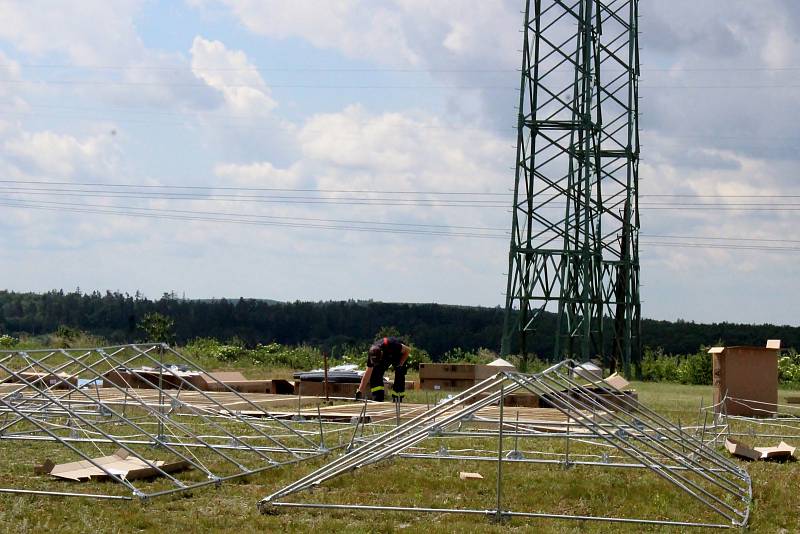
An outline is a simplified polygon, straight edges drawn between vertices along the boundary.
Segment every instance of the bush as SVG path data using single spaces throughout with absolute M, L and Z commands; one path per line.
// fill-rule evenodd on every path
M 700 352 L 683 359 L 679 367 L 679 372 L 680 382 L 684 384 L 701 385 L 710 385 L 712 382 L 712 358 L 705 350 L 701 348 Z
M 440 361 L 443 363 L 460 363 L 483 364 L 487 364 L 493 361 L 497 358 L 497 355 L 491 351 L 482 348 L 477 350 L 476 352 L 469 352 L 460 348 L 456 348 L 446 352 Z
M 677 382 L 685 384 L 702 385 L 708 385 L 712 383 L 712 360 L 702 347 L 697 354 L 686 356 L 665 355 L 662 348 L 658 348 L 654 350 L 648 347 L 645 351 L 642 361 L 642 377 L 644 381 L 663 382 Z
M 281 345 L 277 343 L 271 343 L 267 345 L 259 345 L 254 349 L 248 352 L 247 356 L 251 358 L 252 363 L 269 367 L 273 367 L 290 368 L 298 370 L 307 370 L 324 367 L 324 359 L 322 353 L 319 349 L 308 346 L 289 347 Z
M 5 335 L 0 336 L 0 348 L 7 349 L 13 348 L 19 343 L 19 339 L 13 337 L 7 334 L 3 334 Z
M 648 347 L 644 351 L 641 367 L 642 367 L 642 377 L 644 381 L 663 382 L 679 382 L 678 362 L 678 358 L 673 356 L 668 356 L 663 353 L 663 349 L 659 348 L 654 350 Z
M 779 361 L 779 379 L 782 384 L 800 384 L 800 355 L 795 350 L 791 349 L 786 356 L 781 357 Z
M 423 363 L 431 363 L 432 360 L 428 352 L 423 349 L 412 346 L 411 345 L 409 357 L 407 361 L 407 365 L 412 369 L 419 370 L 420 364 Z
M 344 364 L 356 365 L 360 368 L 366 368 L 367 354 L 368 349 L 363 347 L 349 346 L 344 349 L 338 362 Z

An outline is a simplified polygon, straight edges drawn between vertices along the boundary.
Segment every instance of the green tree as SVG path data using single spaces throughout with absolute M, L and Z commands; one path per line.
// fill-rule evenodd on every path
M 401 340 L 405 344 L 409 344 L 410 342 L 409 336 L 401 334 L 398 328 L 394 326 L 382 326 L 378 331 L 375 337 L 377 339 L 381 339 L 385 337 L 394 337 Z
M 138 328 L 144 332 L 147 342 L 155 342 L 172 343 L 175 337 L 174 330 L 174 323 L 173 319 L 157 312 L 146 313 L 138 324 Z

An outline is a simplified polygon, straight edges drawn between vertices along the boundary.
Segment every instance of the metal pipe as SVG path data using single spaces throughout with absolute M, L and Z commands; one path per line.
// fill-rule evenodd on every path
M 685 471 L 690 469 L 680 466 L 669 466 L 661 467 L 655 464 L 612 463 L 597 461 L 570 460 L 570 465 L 580 465 L 598 467 L 644 469 L 664 469 L 668 471 Z M 488 457 L 464 455 L 456 455 L 450 454 L 443 456 L 433 453 L 429 454 L 421 453 L 401 453 L 396 457 L 407 459 L 426 459 L 493 462 L 498 460 L 493 457 Z M 520 459 L 505 457 L 502 461 L 510 463 L 521 463 L 542 464 L 563 465 L 563 461 L 555 459 L 519 458 Z
M 405 507 L 358 505 L 316 504 L 277 502 L 264 503 L 266 505 L 294 508 L 312 508 L 373 511 L 440 513 L 449 513 L 491 516 L 496 515 L 496 510 L 459 509 L 443 508 Z M 503 511 L 503 516 L 591 521 L 599 521 L 634 524 L 641 524 L 709 528 L 732 528 L 732 525 L 708 523 L 642 519 L 635 519 L 599 516 L 572 515 Z
M 8 488 L 0 488 L 0 493 L 15 494 L 41 495 L 71 497 L 80 497 L 96 499 L 119 500 L 132 500 L 132 497 L 128 496 L 120 496 L 96 494 L 89 494 L 51 491 L 37 490 L 31 490 Z
M 501 384 L 500 395 L 499 400 L 500 422 L 498 438 L 497 476 L 496 495 L 496 520 L 500 523 L 502 520 L 502 507 L 501 503 L 502 489 L 502 476 L 503 454 L 503 430 L 505 391 L 504 384 Z

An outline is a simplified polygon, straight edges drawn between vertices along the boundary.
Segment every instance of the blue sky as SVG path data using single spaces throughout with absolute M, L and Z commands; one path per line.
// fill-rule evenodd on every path
M 56 2 L 0 2 L 0 103 L 0 234 L 2 287 L 15 290 L 71 289 L 137 291 L 156 297 L 167 290 L 197 298 L 241 296 L 287 300 L 354 299 L 502 306 L 510 220 L 507 195 L 513 180 L 515 108 L 522 2 L 518 0 L 191 0 L 170 2 L 147 0 Z M 646 318 L 798 324 L 797 217 L 800 66 L 796 33 L 800 7 L 787 0 L 642 1 L 642 291 Z

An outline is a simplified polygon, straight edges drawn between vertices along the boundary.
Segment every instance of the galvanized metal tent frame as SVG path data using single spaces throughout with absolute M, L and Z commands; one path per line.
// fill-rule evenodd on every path
M 500 520 L 514 517 L 589 520 L 696 527 L 741 527 L 747 524 L 752 494 L 751 481 L 747 472 L 709 447 L 696 437 L 599 379 L 582 377 L 576 373 L 577 362 L 567 360 L 537 374 L 502 372 L 447 400 L 415 418 L 361 445 L 310 474 L 275 492 L 258 503 L 263 513 L 273 513 L 279 508 L 309 508 L 469 514 L 488 516 Z M 508 510 L 503 503 L 503 467 L 512 463 L 552 463 L 555 459 L 529 458 L 517 448 L 519 440 L 534 438 L 550 439 L 564 436 L 564 449 L 555 460 L 565 466 L 586 465 L 601 469 L 638 469 L 661 478 L 720 522 L 635 517 L 571 515 L 533 511 Z M 284 501 L 286 497 L 315 487 L 333 478 L 391 458 L 422 458 L 483 460 L 496 462 L 497 488 L 491 507 L 486 509 L 429 508 L 409 506 L 389 506 L 364 503 L 343 504 L 296 502 Z M 406 452 L 429 439 L 458 434 L 473 420 L 477 411 L 498 403 L 499 414 L 492 437 L 498 443 L 493 456 L 480 457 L 453 455 L 446 451 L 436 454 L 418 454 Z M 565 416 L 567 423 L 560 428 L 544 429 L 504 418 L 504 398 L 515 392 L 527 392 L 537 395 Z M 570 456 L 570 444 L 596 443 L 607 448 L 601 459 L 587 461 Z M 480 422 L 486 434 L 486 420 Z M 513 449 L 507 445 L 513 439 Z
M 310 431 L 274 417 L 266 409 L 207 373 L 165 343 L 81 349 L 54 349 L 19 351 L 0 351 L 0 445 L 12 443 L 22 448 L 23 443 L 48 443 L 58 447 L 49 449 L 58 455 L 85 462 L 128 490 L 126 495 L 115 485 L 100 485 L 106 492 L 64 491 L 62 482 L 54 489 L 42 489 L 43 480 L 38 480 L 35 488 L 15 487 L 0 488 L 0 492 L 120 499 L 147 498 L 187 491 L 317 457 L 328 452 L 322 425 Z M 160 476 L 157 484 L 135 484 L 98 463 L 94 458 L 111 454 L 115 450 L 123 450 L 132 458 L 138 458 Z M 185 473 L 170 473 L 160 468 L 153 457 L 183 462 L 192 469 Z M 200 375 L 214 386 L 214 392 L 202 390 L 191 378 Z M 137 382 L 141 389 L 130 387 L 128 380 Z M 109 373 L 115 373 L 116 380 L 109 381 Z
M 697 427 L 696 433 L 700 435 L 703 440 L 712 445 L 720 445 L 724 443 L 725 438 L 751 438 L 800 440 L 800 406 L 788 404 L 777 404 L 733 397 L 726 393 L 718 403 L 701 407 L 700 412 L 701 423 Z M 725 410 L 729 403 L 747 406 L 759 416 L 731 415 Z

